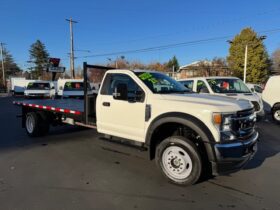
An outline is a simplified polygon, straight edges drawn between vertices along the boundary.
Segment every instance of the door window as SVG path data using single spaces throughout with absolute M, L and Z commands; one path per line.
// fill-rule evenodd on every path
M 102 95 L 113 95 L 114 92 L 119 84 L 125 84 L 127 87 L 127 101 L 143 102 L 145 98 L 145 96 L 144 92 L 136 82 L 129 76 L 125 74 L 107 74 L 106 78 L 105 78 L 101 92 Z
M 260 86 L 254 85 L 254 88 L 255 92 L 260 93 L 264 92 L 263 91 L 263 90 Z
M 190 81 L 182 81 L 181 83 L 187 88 L 191 90 L 193 89 L 193 87 L 194 81 L 192 80 L 188 80 Z
M 200 80 L 198 80 L 197 83 L 197 92 L 200 93 L 209 93 L 209 91 L 204 81 Z

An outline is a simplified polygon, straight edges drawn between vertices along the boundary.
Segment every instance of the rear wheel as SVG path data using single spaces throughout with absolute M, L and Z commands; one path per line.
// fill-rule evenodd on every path
M 32 137 L 39 136 L 39 118 L 37 114 L 33 112 L 29 112 L 31 113 L 27 113 L 26 117 L 25 126 L 27 134 Z
M 202 169 L 202 163 L 201 158 L 197 150 L 195 145 L 191 141 L 186 138 L 179 136 L 173 136 L 168 138 L 163 141 L 157 146 L 156 153 L 156 160 L 157 164 L 160 168 L 167 179 L 176 184 L 183 185 L 189 185 L 193 184 L 198 181 L 200 177 Z
M 47 134 L 49 131 L 49 127 L 50 127 L 48 122 L 47 121 L 42 119 L 38 114 L 34 112 L 29 112 L 31 113 L 27 113 L 26 118 L 25 125 L 26 131 L 29 136 L 34 137 L 41 136 Z
M 280 105 L 276 105 L 273 109 L 272 114 L 273 118 L 276 122 L 280 124 Z

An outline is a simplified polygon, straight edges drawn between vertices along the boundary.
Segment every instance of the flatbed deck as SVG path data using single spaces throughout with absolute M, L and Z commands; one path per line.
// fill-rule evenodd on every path
M 16 105 L 31 107 L 44 110 L 50 110 L 48 111 L 67 113 L 77 115 L 82 115 L 84 111 L 84 100 L 78 99 L 36 99 L 32 100 L 19 100 L 12 102 Z

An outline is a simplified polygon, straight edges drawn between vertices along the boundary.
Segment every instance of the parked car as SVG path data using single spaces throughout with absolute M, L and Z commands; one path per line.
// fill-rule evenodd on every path
M 58 79 L 57 82 L 57 88 L 58 88 L 57 92 L 57 96 L 60 98 L 83 98 L 84 94 L 84 84 L 83 79 Z M 95 88 L 92 88 L 88 83 L 88 94 L 92 94 Z
M 55 88 L 53 83 L 49 81 L 45 81 L 35 80 L 34 81 L 30 81 L 25 88 L 24 93 L 25 98 L 54 98 L 56 93 Z
M 23 77 L 11 77 L 10 80 L 11 88 L 10 86 L 10 91 L 11 91 L 13 95 L 24 95 L 24 92 L 25 88 L 30 80 L 27 80 Z
M 249 83 L 246 83 L 247 87 L 254 93 L 256 93 L 261 99 L 262 95 L 263 89 L 261 85 Z
M 246 99 L 250 101 L 254 106 L 255 111 L 259 118 L 264 116 L 263 105 L 263 103 L 260 97 L 256 94 L 251 92 L 251 90 L 245 85 L 243 81 L 238 78 L 234 77 L 199 77 L 197 78 L 191 78 L 187 79 L 179 80 L 180 83 L 194 92 L 215 95 L 221 95 L 235 98 L 240 99 Z
M 262 94 L 262 98 L 264 102 L 264 108 L 266 112 L 272 113 L 273 118 L 276 122 L 280 123 L 280 75 L 278 76 L 274 76 L 270 77 L 266 84 Z

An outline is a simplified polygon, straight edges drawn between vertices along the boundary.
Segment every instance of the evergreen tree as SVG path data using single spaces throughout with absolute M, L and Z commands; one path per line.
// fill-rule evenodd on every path
M 239 34 L 235 36 L 231 43 L 229 51 L 229 55 L 227 59 L 229 67 L 233 72 L 234 75 L 242 79 L 243 79 L 244 63 L 245 53 L 245 49 L 246 45 L 248 46 L 247 67 L 246 82 L 257 83 L 264 83 L 269 74 L 269 70 L 270 64 L 267 51 L 264 45 L 261 37 L 256 34 L 251 28 L 245 28 Z
M 49 55 L 44 44 L 39 40 L 36 41 L 36 42 L 32 44 L 29 51 L 30 55 L 30 62 L 34 64 L 34 67 L 31 69 L 32 77 L 37 79 L 38 78 L 42 76 L 43 74 L 44 69 L 48 63 Z
M 177 60 L 176 56 L 173 56 L 172 59 L 171 59 L 166 63 L 166 67 L 171 70 L 173 70 L 173 66 L 176 72 L 177 71 L 178 71 L 180 67 L 179 64 L 178 60 Z
M 8 50 L 4 47 L 3 48 L 3 56 L 4 62 L 5 78 L 8 79 L 10 75 L 11 76 L 17 75 L 21 70 L 18 66 L 14 61 L 13 57 Z M 2 78 L 2 64 L 0 61 L 0 73 L 1 83 L 3 79 Z

